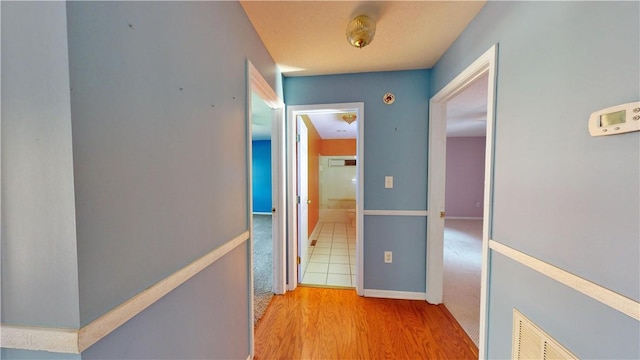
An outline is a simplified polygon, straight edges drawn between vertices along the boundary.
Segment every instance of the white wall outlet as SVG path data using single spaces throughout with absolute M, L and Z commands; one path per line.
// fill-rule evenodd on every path
M 393 188 L 393 176 L 385 176 L 385 188 L 389 189 Z
M 392 252 L 390 251 L 385 251 L 384 254 L 384 262 L 387 263 L 392 263 Z

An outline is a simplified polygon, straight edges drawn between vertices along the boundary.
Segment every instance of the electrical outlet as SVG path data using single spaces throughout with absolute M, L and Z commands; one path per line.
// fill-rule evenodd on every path
M 385 188 L 389 189 L 393 188 L 393 176 L 385 176 Z
M 390 251 L 385 251 L 384 254 L 384 262 L 387 263 L 392 263 L 392 252 Z

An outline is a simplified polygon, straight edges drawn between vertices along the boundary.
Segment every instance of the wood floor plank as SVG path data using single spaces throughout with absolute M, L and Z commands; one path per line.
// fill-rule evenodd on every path
M 476 346 L 442 305 L 430 305 L 424 301 L 383 299 L 359 297 L 354 290 L 300 287 L 294 291 L 275 296 L 256 327 L 255 336 L 255 360 L 280 359 L 478 359 L 478 351 Z

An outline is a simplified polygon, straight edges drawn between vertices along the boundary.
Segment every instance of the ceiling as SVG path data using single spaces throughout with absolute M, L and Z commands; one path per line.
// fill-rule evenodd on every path
M 439 59 L 486 3 L 485 1 L 264 1 L 240 0 L 241 4 L 268 51 L 285 77 L 402 70 L 432 68 Z M 486 114 L 486 81 L 484 97 L 479 89 L 483 84 L 476 84 L 451 101 L 448 111 L 451 115 L 451 122 L 448 128 L 448 136 L 479 136 L 481 123 L 478 119 L 483 101 Z M 376 21 L 376 34 L 371 44 L 361 49 L 353 47 L 347 41 L 345 32 L 347 24 L 353 17 L 364 14 Z M 254 139 L 268 139 L 270 135 L 270 110 L 260 99 L 254 96 L 253 107 L 253 123 Z M 336 137 L 339 129 L 327 125 L 334 124 L 344 127 L 345 123 L 335 114 L 310 114 L 310 118 L 323 138 L 323 134 L 333 134 L 332 138 Z M 356 129 L 356 122 L 346 129 Z M 345 133 L 342 137 L 356 137 Z
M 447 137 L 477 137 L 486 136 L 487 101 L 488 91 L 488 74 L 480 77 L 471 84 L 447 103 Z
M 285 76 L 302 76 L 431 68 L 484 6 L 485 1 L 254 1 L 240 0 L 241 4 L 265 46 Z M 365 14 L 376 22 L 376 33 L 371 44 L 361 49 L 350 46 L 345 33 L 348 22 L 356 16 Z

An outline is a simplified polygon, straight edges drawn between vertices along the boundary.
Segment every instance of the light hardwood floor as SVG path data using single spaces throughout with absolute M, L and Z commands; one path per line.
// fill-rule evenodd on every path
M 478 359 L 478 349 L 442 305 L 431 305 L 423 301 L 381 299 L 360 297 L 352 290 L 299 287 L 295 291 L 274 297 L 264 316 L 257 324 L 255 335 L 255 360 L 276 359 Z

